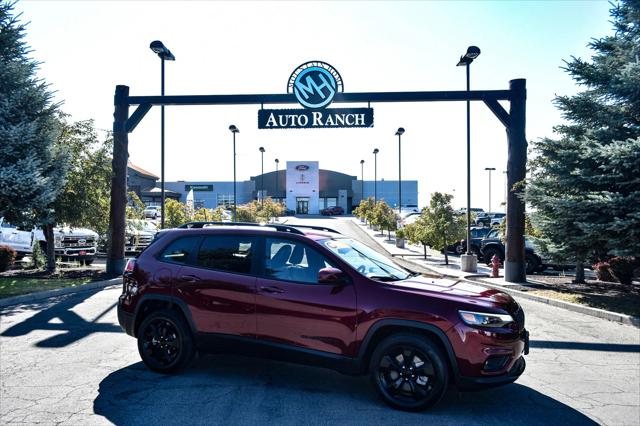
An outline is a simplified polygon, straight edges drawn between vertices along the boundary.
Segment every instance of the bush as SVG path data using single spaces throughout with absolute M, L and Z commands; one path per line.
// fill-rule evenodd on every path
M 31 266 L 35 269 L 41 269 L 45 267 L 46 263 L 46 256 L 43 252 L 38 241 L 37 240 L 34 244 L 31 257 Z
M 610 269 L 612 274 L 614 278 L 622 284 L 632 284 L 633 274 L 634 270 L 637 266 L 638 259 L 632 256 L 619 256 L 613 258 L 609 260 Z
M 395 233 L 396 239 L 401 239 L 405 238 L 405 232 L 403 228 L 399 228 Z
M 591 266 L 596 274 L 598 280 L 608 282 L 615 282 L 617 281 L 613 276 L 611 272 L 610 265 L 608 262 L 599 262 Z
M 8 246 L 4 245 L 0 245 L 0 272 L 4 272 L 14 263 L 16 256 L 16 251 L 12 248 Z

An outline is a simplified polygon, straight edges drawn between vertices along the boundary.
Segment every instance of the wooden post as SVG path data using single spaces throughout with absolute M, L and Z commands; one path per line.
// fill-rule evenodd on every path
M 113 150 L 111 192 L 108 251 L 106 269 L 107 274 L 113 276 L 122 275 L 125 265 L 124 249 L 125 243 L 125 212 L 127 200 L 127 174 L 128 152 L 128 134 L 126 128 L 126 123 L 129 116 L 129 106 L 128 102 L 129 86 L 117 85 L 114 99 Z
M 510 89 L 513 94 L 510 102 L 509 123 L 507 128 L 508 146 L 507 179 L 508 186 L 507 207 L 507 233 L 505 267 L 505 282 L 526 282 L 526 266 L 524 232 L 525 228 L 525 205 L 520 196 L 523 190 L 522 183 L 526 176 L 527 148 L 528 144 L 525 136 L 526 118 L 526 80 L 522 79 L 510 80 Z

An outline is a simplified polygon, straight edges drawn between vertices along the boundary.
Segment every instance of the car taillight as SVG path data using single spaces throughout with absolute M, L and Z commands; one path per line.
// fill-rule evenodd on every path
M 129 272 L 129 273 L 133 272 L 136 263 L 136 259 L 129 259 L 126 265 L 124 272 Z

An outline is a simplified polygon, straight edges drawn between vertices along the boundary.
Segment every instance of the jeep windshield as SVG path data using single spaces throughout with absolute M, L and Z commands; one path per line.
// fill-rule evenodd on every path
M 363 275 L 369 278 L 384 281 L 393 281 L 406 279 L 413 275 L 409 271 L 398 265 L 389 259 L 373 250 L 367 246 L 353 239 L 342 238 L 340 239 L 330 239 L 319 241 L 322 244 Z

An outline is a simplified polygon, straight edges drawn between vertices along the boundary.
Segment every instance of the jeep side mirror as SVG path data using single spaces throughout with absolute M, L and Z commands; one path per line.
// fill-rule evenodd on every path
M 323 268 L 318 271 L 318 283 L 325 284 L 339 285 L 343 285 L 347 283 L 347 279 L 345 274 L 339 269 L 331 267 Z

